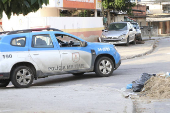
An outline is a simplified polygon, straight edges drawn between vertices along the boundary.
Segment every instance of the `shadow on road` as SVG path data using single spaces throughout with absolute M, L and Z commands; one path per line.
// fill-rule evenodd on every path
M 96 76 L 96 74 L 91 73 L 89 74 L 85 74 L 81 76 L 67 75 L 59 75 L 52 78 L 54 79 L 49 78 L 48 80 L 46 79 L 45 81 L 43 80 L 44 78 L 37 80 L 38 81 L 31 86 L 40 86 L 53 84 L 56 83 L 54 84 L 59 83 L 68 82 L 73 81 L 77 81 L 86 79 L 99 78 L 101 77 Z M 41 81 L 42 80 L 44 81 Z

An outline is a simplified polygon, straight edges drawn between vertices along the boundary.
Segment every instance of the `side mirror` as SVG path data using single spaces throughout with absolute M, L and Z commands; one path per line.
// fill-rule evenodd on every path
M 133 28 L 136 29 L 136 27 Z
M 83 41 L 81 45 L 81 47 L 86 47 L 87 46 L 87 42 L 85 41 Z
M 129 29 L 129 31 L 134 31 L 131 29 Z
M 102 32 L 104 31 L 103 29 Z

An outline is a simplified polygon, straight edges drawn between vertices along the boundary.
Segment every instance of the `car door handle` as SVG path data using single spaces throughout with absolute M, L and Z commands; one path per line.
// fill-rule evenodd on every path
M 38 54 L 32 54 L 35 55 L 40 55 Z

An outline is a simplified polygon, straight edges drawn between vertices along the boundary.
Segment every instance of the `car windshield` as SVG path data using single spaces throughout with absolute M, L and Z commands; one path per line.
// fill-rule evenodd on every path
M 113 23 L 111 24 L 110 24 L 108 29 L 109 31 L 114 30 L 127 30 L 127 23 Z
M 136 26 L 136 29 L 139 29 L 139 25 L 136 23 L 131 23 L 135 29 Z

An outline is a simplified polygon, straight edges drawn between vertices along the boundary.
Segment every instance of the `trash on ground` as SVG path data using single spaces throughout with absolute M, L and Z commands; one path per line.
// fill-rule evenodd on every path
M 136 41 L 136 44 L 144 44 L 146 42 L 142 41 Z
M 151 78 L 151 77 L 156 75 L 157 74 L 153 74 L 143 73 L 140 79 L 138 79 L 132 82 L 132 90 L 135 92 L 140 92 L 144 86 L 145 82 Z
M 157 74 L 155 77 L 153 76 L 146 82 L 142 91 L 141 92 L 143 96 L 155 99 L 161 99 L 170 98 L 170 73 L 168 72 L 164 74 Z
M 132 84 L 128 84 L 126 87 L 126 89 L 132 89 Z
M 133 92 L 141 92 L 137 94 L 141 96 L 142 97 L 147 97 L 151 99 L 161 99 L 170 98 L 170 73 L 168 72 L 164 73 L 154 74 L 143 73 L 140 79 L 136 80 L 132 82 L 132 88 Z M 131 88 L 131 84 L 128 84 L 126 88 L 126 89 L 130 89 Z

